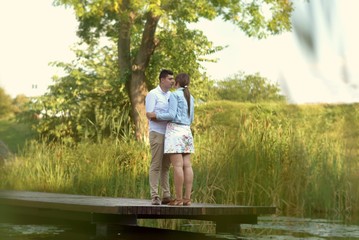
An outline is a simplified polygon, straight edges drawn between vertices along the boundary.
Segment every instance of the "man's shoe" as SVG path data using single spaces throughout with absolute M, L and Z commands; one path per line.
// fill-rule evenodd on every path
M 159 197 L 154 197 L 151 202 L 152 205 L 160 205 L 161 203 L 161 201 Z
M 167 198 L 162 198 L 161 204 L 163 205 L 167 205 L 169 203 L 173 200 L 171 197 L 165 197 Z

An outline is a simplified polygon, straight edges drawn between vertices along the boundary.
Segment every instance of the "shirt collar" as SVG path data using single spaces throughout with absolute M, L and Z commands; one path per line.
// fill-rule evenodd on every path
M 160 86 L 158 84 L 157 88 L 157 92 L 158 91 L 163 94 L 166 94 L 171 91 L 164 92 Z

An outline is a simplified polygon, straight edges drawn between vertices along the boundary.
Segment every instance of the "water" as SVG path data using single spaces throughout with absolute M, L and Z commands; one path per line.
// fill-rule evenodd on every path
M 347 224 L 340 220 L 315 219 L 305 218 L 299 218 L 283 217 L 271 218 L 261 217 L 258 225 L 242 225 L 242 232 L 246 232 L 247 236 L 255 237 L 255 239 L 276 239 L 280 240 L 285 239 L 326 239 L 337 240 L 359 239 L 359 225 L 355 224 Z
M 127 240 L 142 239 L 147 240 L 156 239 L 187 240 L 194 239 L 198 240 L 221 239 L 248 239 L 292 240 L 301 239 L 320 240 L 318 239 L 342 240 L 359 239 L 359 224 L 347 224 L 339 220 L 316 219 L 304 218 L 280 217 L 259 217 L 258 224 L 254 225 L 245 224 L 241 225 L 241 236 L 236 236 L 228 234 L 203 234 L 154 229 L 140 230 L 138 228 L 128 229 L 115 236 L 104 238 L 94 237 L 94 234 L 86 228 L 73 228 L 72 226 L 60 225 L 51 225 L 43 224 L 39 225 L 0 223 L 0 240 L 36 240 L 40 239 L 47 240 L 93 239 L 120 240 Z M 196 230 L 196 224 L 182 226 L 187 231 Z

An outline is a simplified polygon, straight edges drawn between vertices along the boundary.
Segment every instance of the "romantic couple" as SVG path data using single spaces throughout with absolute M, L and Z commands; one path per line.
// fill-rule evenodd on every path
M 155 205 L 165 204 L 179 206 L 187 206 L 191 205 L 191 195 L 193 180 L 193 171 L 190 157 L 194 150 L 193 136 L 190 127 L 194 117 L 194 99 L 189 90 L 190 78 L 188 74 L 180 73 L 174 78 L 172 70 L 161 70 L 159 77 L 159 85 L 154 89 L 150 91 L 146 97 L 146 115 L 149 120 L 149 136 L 151 152 L 152 157 L 150 166 L 149 177 L 151 196 L 152 200 L 150 204 Z M 169 180 L 169 171 L 171 162 L 174 170 L 173 172 L 176 198 L 172 199 L 170 191 Z M 162 201 L 158 192 L 159 181 L 160 181 L 162 190 Z M 169 91 L 172 86 L 176 89 L 174 92 Z

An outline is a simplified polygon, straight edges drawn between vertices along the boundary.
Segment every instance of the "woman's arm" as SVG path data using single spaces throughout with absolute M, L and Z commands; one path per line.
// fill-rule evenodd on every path
M 176 95 L 173 92 L 170 96 L 169 101 L 169 111 L 165 113 L 158 113 L 156 114 L 156 118 L 159 120 L 163 120 L 170 121 L 174 119 L 176 115 L 177 111 L 178 103 Z
M 192 123 L 194 120 L 194 99 L 191 95 L 191 102 L 190 117 L 190 122 Z

